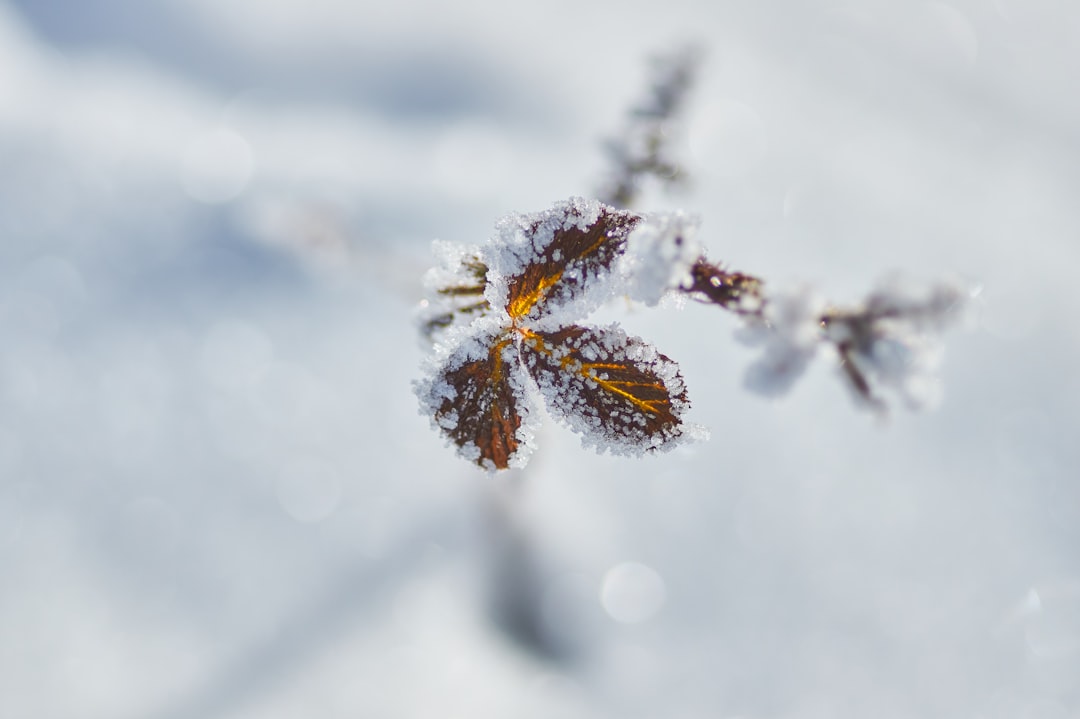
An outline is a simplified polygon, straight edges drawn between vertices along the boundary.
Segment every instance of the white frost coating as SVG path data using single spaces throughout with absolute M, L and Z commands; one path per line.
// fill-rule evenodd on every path
M 465 260 L 479 255 L 479 247 L 465 245 L 437 239 L 432 242 L 431 250 L 437 264 L 427 271 L 423 278 L 423 286 L 430 291 L 435 291 L 451 286 L 468 282 L 472 279 L 464 269 L 463 265 Z
M 632 298 L 655 307 L 668 292 L 682 286 L 689 286 L 692 281 L 690 270 L 696 260 L 704 255 L 704 250 L 697 236 L 700 218 L 677 211 L 668 213 L 654 213 L 645 216 L 645 221 L 635 229 L 629 237 L 627 251 L 620 264 L 620 271 L 624 284 L 624 292 Z
M 519 353 L 512 350 L 513 360 L 507 364 L 511 369 L 508 379 L 517 402 L 516 406 L 522 422 L 514 435 L 519 444 L 518 450 L 509 458 L 509 468 L 522 468 L 526 466 L 531 456 L 537 447 L 535 437 L 542 420 L 542 412 L 537 411 L 537 398 L 535 384 L 529 376 L 522 365 Z M 495 467 L 488 467 L 489 471 L 493 471 Z
M 763 355 L 748 368 L 743 382 L 750 390 L 766 396 L 779 396 L 785 394 L 802 374 L 817 353 L 821 338 L 820 320 L 827 307 L 825 302 L 810 286 L 804 285 L 771 296 L 764 310 L 765 324 L 751 325 L 739 333 L 740 341 L 762 346 Z

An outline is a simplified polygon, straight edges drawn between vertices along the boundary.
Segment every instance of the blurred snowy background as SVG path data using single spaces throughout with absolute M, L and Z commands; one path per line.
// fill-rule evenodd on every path
M 887 0 L 457 3 L 321 0 L 0 0 L 0 705 L 4 716 L 169 719 L 328 717 L 808 717 L 1080 717 L 1080 298 L 1074 277 L 1080 262 L 1080 6 L 1068 0 Z M 681 363 L 694 405 L 691 419 L 712 428 L 712 441 L 642 461 L 595 456 L 551 422 L 526 473 L 488 477 L 452 455 L 418 412 L 409 385 L 423 352 L 411 321 L 432 239 L 481 242 L 504 212 L 537 210 L 595 187 L 604 169 L 599 143 L 646 87 L 646 57 L 690 38 L 708 51 L 686 120 L 682 149 L 695 182 L 686 195 L 646 197 L 643 209 L 679 206 L 700 214 L 710 255 L 779 284 L 808 280 L 836 301 L 854 300 L 894 269 L 925 279 L 959 273 L 982 287 L 974 328 L 948 335 L 942 407 L 931 415 L 896 415 L 885 427 L 857 409 L 822 362 L 784 400 L 765 401 L 741 387 L 751 352 L 731 338 L 736 322 L 715 308 L 604 311 Z

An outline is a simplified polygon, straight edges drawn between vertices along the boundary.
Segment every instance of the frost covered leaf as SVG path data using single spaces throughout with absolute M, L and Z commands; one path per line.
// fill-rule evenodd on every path
M 557 204 L 547 212 L 512 217 L 499 225 L 506 252 L 493 258 L 493 263 L 505 277 L 505 296 L 503 306 L 512 321 L 536 320 L 583 297 L 585 287 L 609 273 L 615 260 L 625 251 L 627 236 L 642 219 L 637 215 L 577 198 Z
M 451 243 L 435 241 L 433 251 L 439 263 L 424 276 L 424 284 L 430 296 L 422 302 L 418 319 L 423 335 L 430 341 L 436 340 L 442 332 L 456 325 L 464 324 L 488 312 L 491 308 L 484 295 L 487 282 L 488 269 L 479 256 L 479 248 L 458 246 Z
M 586 444 L 624 454 L 640 454 L 646 451 L 670 447 L 685 431 L 680 415 L 690 406 L 677 364 L 640 339 L 628 336 L 616 326 L 600 330 L 571 326 L 554 332 L 526 334 L 522 342 L 522 357 L 529 372 L 538 385 L 550 410 L 583 436 Z
M 485 337 L 486 342 L 463 345 L 437 370 L 432 381 L 417 386 L 417 392 L 442 433 L 458 446 L 460 455 L 486 469 L 504 469 L 524 462 L 531 430 L 523 421 L 529 414 L 530 407 L 519 359 L 510 335 L 504 334 Z

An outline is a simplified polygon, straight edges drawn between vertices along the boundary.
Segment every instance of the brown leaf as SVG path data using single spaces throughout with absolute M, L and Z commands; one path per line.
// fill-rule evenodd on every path
M 534 319 L 542 315 L 545 307 L 561 305 L 579 295 L 584 284 L 611 267 L 614 260 L 625 251 L 626 239 L 630 232 L 641 220 L 640 216 L 601 205 L 599 219 L 584 230 L 575 226 L 555 228 L 550 239 L 520 273 L 510 278 L 506 309 L 512 321 L 528 318 Z M 551 229 L 535 222 L 526 232 L 531 236 Z M 568 218 L 573 218 L 576 207 L 567 208 Z
M 435 420 L 445 435 L 459 447 L 462 455 L 486 469 L 506 469 L 520 448 L 518 432 L 522 424 L 521 392 L 516 389 L 522 382 L 513 375 L 520 372 L 517 354 L 509 338 L 503 335 L 491 344 L 485 356 L 480 359 L 461 361 L 452 357 L 436 378 L 449 384 L 450 392 L 445 394 L 435 413 Z
M 527 369 L 539 386 L 549 408 L 594 445 L 628 453 L 639 453 L 664 447 L 683 434 L 681 415 L 690 404 L 676 364 L 639 338 L 630 337 L 615 326 L 602 330 L 571 326 L 551 333 L 526 332 L 522 344 L 522 356 Z

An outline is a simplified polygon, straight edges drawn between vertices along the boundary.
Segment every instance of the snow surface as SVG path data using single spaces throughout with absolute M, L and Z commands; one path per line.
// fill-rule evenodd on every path
M 614 3 L 358 3 L 341 0 L 0 0 L 0 636 L 0 702 L 5 716 L 173 719 L 331 717 L 1080 717 L 1080 444 L 1078 239 L 1080 7 L 1060 0 Z M 679 137 L 694 180 L 687 195 L 646 197 L 641 211 L 681 208 L 703 220 L 696 236 L 714 259 L 789 287 L 805 280 L 837 304 L 859 301 L 890 270 L 928 279 L 956 273 L 982 286 L 976 328 L 946 336 L 941 408 L 880 425 L 854 409 L 820 360 L 783 400 L 766 401 L 741 387 L 754 353 L 731 337 L 738 322 L 712 307 L 603 309 L 592 324 L 616 322 L 679 362 L 697 421 L 712 428 L 712 440 L 641 460 L 591 454 L 572 433 L 545 421 L 528 470 L 491 477 L 453 456 L 417 409 L 410 386 L 423 357 L 412 320 L 433 239 L 481 244 L 505 213 L 538 211 L 605 176 L 597 140 L 621 127 L 623 109 L 641 95 L 646 56 L 688 36 L 709 53 Z

